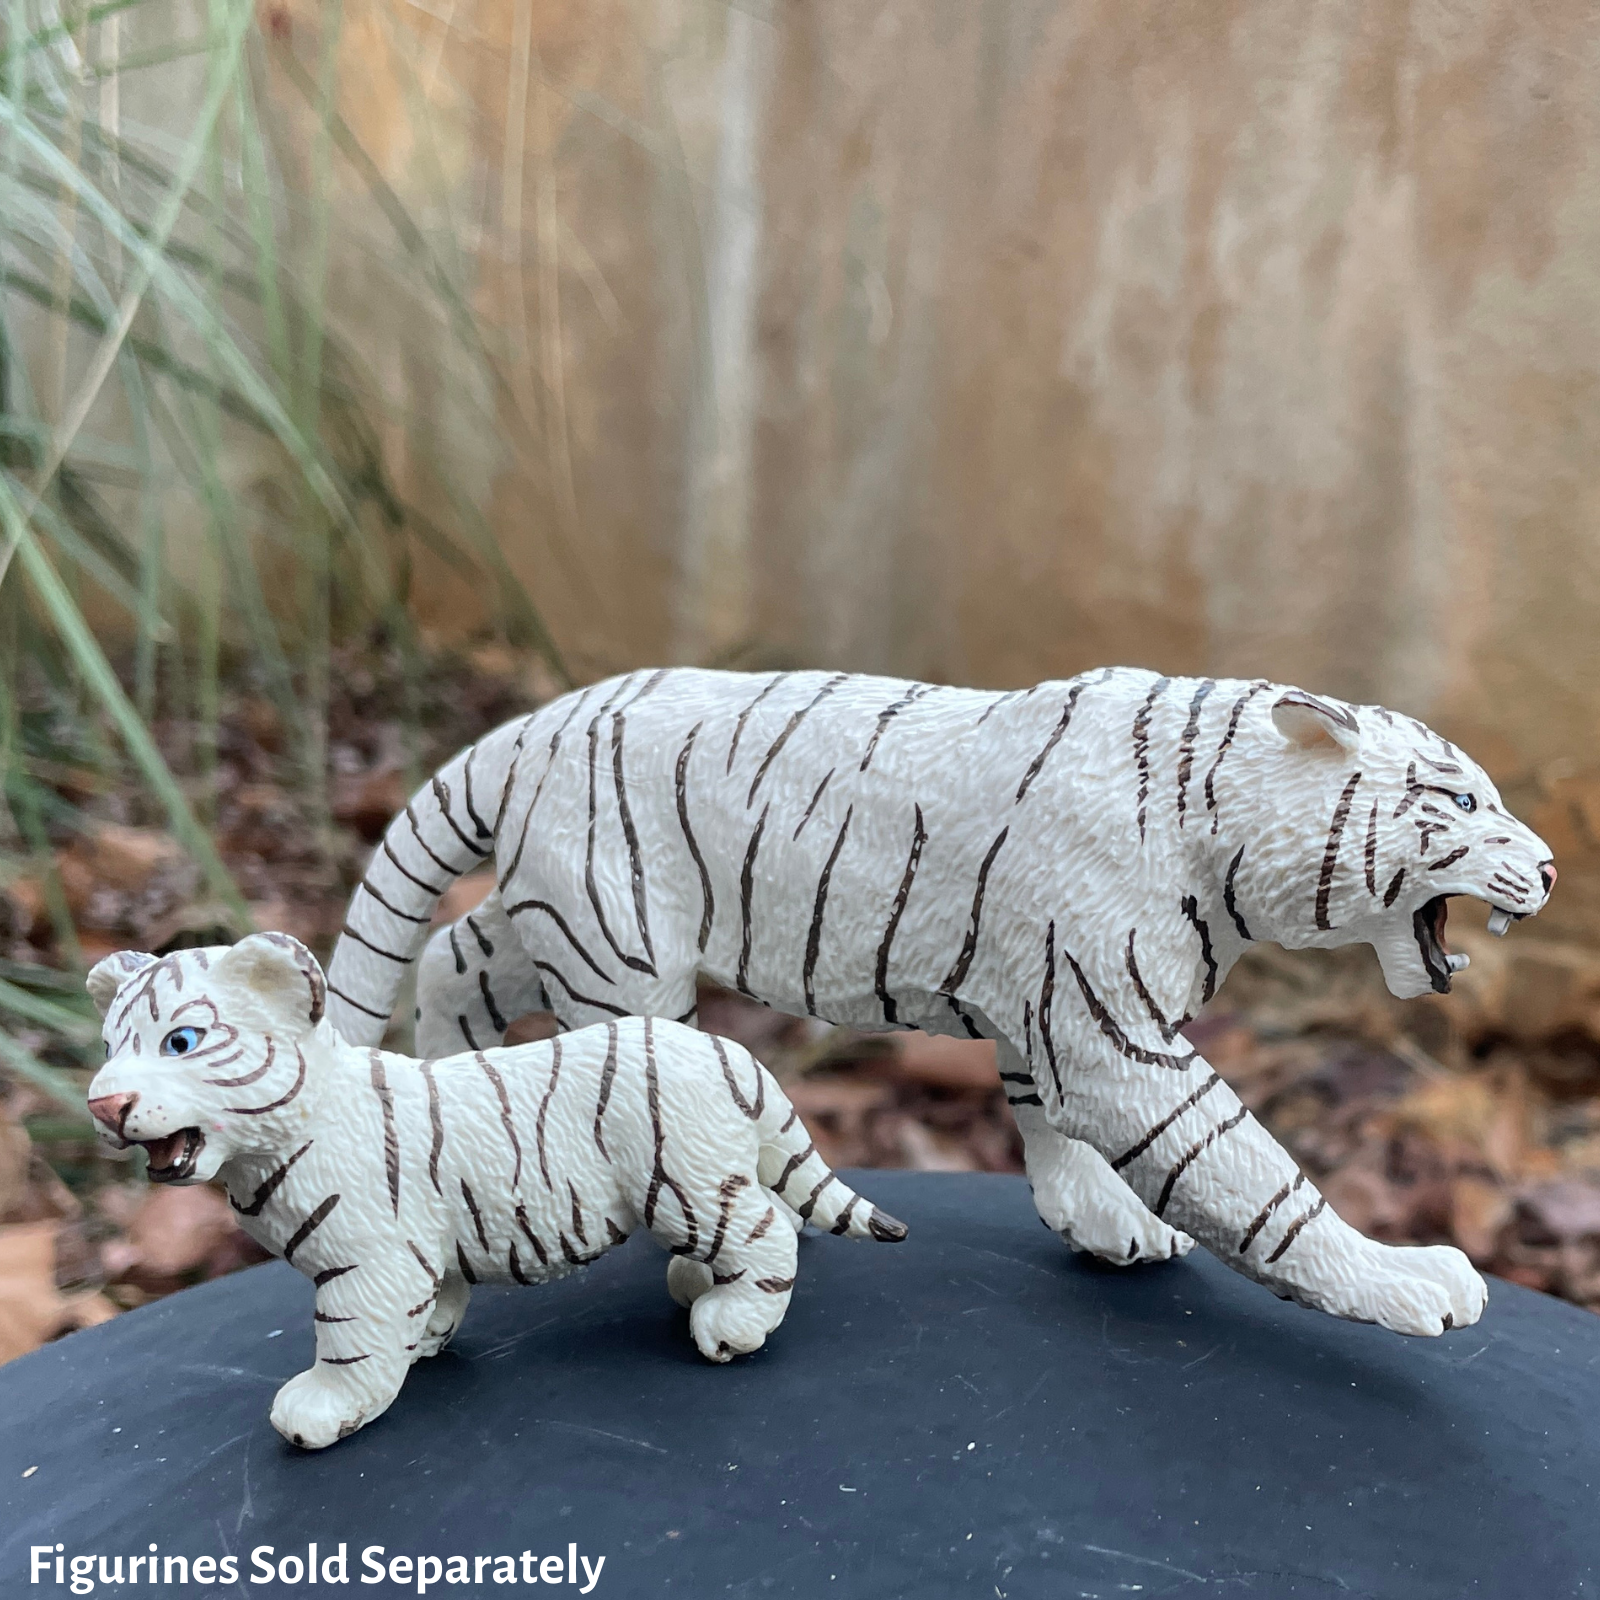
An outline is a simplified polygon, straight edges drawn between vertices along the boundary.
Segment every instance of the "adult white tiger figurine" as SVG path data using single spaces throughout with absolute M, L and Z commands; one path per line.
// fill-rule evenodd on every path
M 796 1275 L 796 1235 L 762 1186 L 767 1184 L 819 1227 L 854 1237 L 896 1242 L 907 1230 L 852 1191 L 826 1166 L 778 1084 L 742 1047 L 665 1020 L 616 1019 L 542 1043 L 422 1061 L 346 1044 L 325 1016 L 325 977 L 305 946 L 282 934 L 260 934 L 226 947 L 155 957 L 127 952 L 101 960 L 87 981 L 104 1018 L 108 1059 L 90 1086 L 90 1108 L 108 1140 L 147 1148 L 153 1182 L 185 1183 L 221 1177 L 243 1228 L 315 1281 L 317 1362 L 277 1392 L 270 1421 L 293 1444 L 320 1449 L 376 1418 L 394 1401 L 413 1360 L 437 1353 L 455 1332 L 476 1282 L 540 1283 L 566 1275 L 622 1241 L 641 1223 L 673 1256 L 667 1279 L 703 1355 L 717 1363 L 758 1348 L 783 1319 Z
M 1464 961 L 1443 940 L 1447 898 L 1467 894 L 1489 902 L 1495 932 L 1542 907 L 1556 875 L 1545 843 L 1504 811 L 1489 777 L 1449 742 L 1412 719 L 1267 683 L 1173 678 L 1116 667 L 1004 695 L 813 671 L 757 676 L 686 669 L 636 673 L 575 692 L 493 732 L 445 767 L 392 824 L 354 900 L 330 969 L 332 1014 L 351 1037 L 378 1040 L 446 882 L 492 855 L 500 892 L 430 945 L 418 982 L 422 1047 L 500 1038 L 507 1018 L 546 1005 L 566 1027 L 633 1012 L 692 1019 L 699 974 L 777 1008 L 863 1028 L 906 1027 L 995 1038 L 1039 1214 L 1072 1245 L 1113 1262 L 1168 1258 L 1198 1239 L 1231 1266 L 1300 1303 L 1412 1334 L 1434 1334 L 1478 1319 L 1487 1290 L 1458 1250 L 1381 1246 L 1347 1227 L 1179 1032 L 1253 939 L 1303 947 L 1371 943 L 1396 996 L 1446 989 Z

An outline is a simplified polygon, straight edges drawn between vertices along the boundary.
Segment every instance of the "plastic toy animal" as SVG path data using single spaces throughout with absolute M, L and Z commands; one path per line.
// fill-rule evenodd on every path
M 1546 844 L 1505 811 L 1488 775 L 1448 741 L 1413 719 L 1268 683 L 1174 678 L 1114 668 L 1005 695 L 812 671 L 755 676 L 684 669 L 637 673 L 577 691 L 493 732 L 445 767 L 392 824 L 355 897 L 330 969 L 332 1012 L 350 1038 L 379 1038 L 437 898 L 452 877 L 492 859 L 499 893 L 429 946 L 419 977 L 419 1036 L 427 1047 L 500 1038 L 508 1018 L 545 1006 L 567 1027 L 639 1011 L 692 1020 L 701 975 L 775 1007 L 861 1028 L 909 1027 L 995 1039 L 1040 1216 L 1073 1246 L 1114 1262 L 1168 1258 L 1199 1240 L 1230 1265 L 1300 1304 L 1422 1335 L 1476 1321 L 1487 1291 L 1460 1251 L 1374 1244 L 1346 1225 L 1180 1033 L 1252 940 L 1304 947 L 1370 943 L 1396 996 L 1446 990 L 1465 959 L 1444 943 L 1447 900 L 1460 894 L 1490 903 L 1492 932 L 1542 908 L 1556 876 Z
M 852 1191 L 826 1166 L 777 1082 L 740 1046 L 670 1022 L 618 1018 L 541 1043 L 420 1061 L 346 1044 L 326 1018 L 324 974 L 304 946 L 284 935 L 262 933 L 233 946 L 155 957 L 128 952 L 101 960 L 87 981 L 104 1018 L 108 1060 L 90 1086 L 90 1109 L 110 1141 L 145 1146 L 152 1181 L 177 1184 L 222 1177 L 242 1227 L 316 1283 L 317 1362 L 278 1391 L 271 1422 L 293 1444 L 319 1449 L 358 1429 L 392 1404 L 413 1360 L 437 1353 L 457 1330 L 476 1282 L 544 1283 L 593 1261 L 642 1224 L 673 1256 L 667 1279 L 703 1355 L 717 1363 L 758 1348 L 783 1319 L 796 1275 L 796 1233 L 767 1189 L 820 1228 L 857 1238 L 900 1241 L 907 1230 Z

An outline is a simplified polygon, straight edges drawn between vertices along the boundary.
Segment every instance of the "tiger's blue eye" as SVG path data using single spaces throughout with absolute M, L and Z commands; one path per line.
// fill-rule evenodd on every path
M 1476 810 L 1476 799 L 1471 793 L 1459 793 L 1451 797 L 1458 808 L 1465 812 L 1470 813 Z
M 195 1050 L 204 1036 L 205 1030 L 194 1027 L 182 1027 L 172 1031 L 163 1039 L 160 1049 L 161 1054 L 169 1056 L 180 1056 L 188 1054 Z

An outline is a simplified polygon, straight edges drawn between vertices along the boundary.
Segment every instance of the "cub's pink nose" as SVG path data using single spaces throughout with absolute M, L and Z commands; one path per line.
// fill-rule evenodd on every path
M 127 1117 L 137 1100 L 136 1092 L 126 1092 L 90 1099 L 87 1106 L 95 1120 L 121 1138 Z
M 1547 895 L 1551 892 L 1558 876 L 1553 861 L 1546 861 L 1539 866 L 1539 873 Z

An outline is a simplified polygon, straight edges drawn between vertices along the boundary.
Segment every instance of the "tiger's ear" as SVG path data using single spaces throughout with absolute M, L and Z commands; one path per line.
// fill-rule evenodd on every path
M 86 988 L 102 1018 L 106 1016 L 121 986 L 131 977 L 153 963 L 156 958 L 144 952 L 122 951 L 103 958 L 89 972 L 86 979 Z
M 307 1032 L 321 1021 L 326 1007 L 326 982 L 320 965 L 303 943 L 284 933 L 269 932 L 249 936 L 229 948 L 210 968 L 211 983 L 235 985 L 245 992 L 242 997 L 254 1002 L 270 1025 L 291 1034 Z
M 1279 732 L 1292 743 L 1302 748 L 1332 744 L 1352 753 L 1358 748 L 1360 729 L 1354 713 L 1347 707 L 1330 703 L 1299 689 L 1290 689 L 1280 697 L 1272 707 L 1272 719 Z

